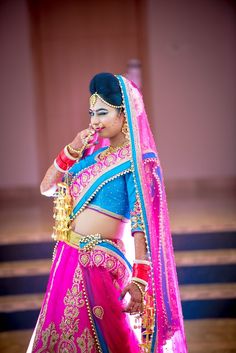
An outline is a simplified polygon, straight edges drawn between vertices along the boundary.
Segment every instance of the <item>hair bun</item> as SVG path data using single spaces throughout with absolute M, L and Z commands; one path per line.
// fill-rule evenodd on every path
M 94 76 L 90 82 L 90 87 L 89 85 L 90 93 L 93 94 L 96 92 L 107 102 L 113 105 L 117 105 L 118 106 L 122 105 L 122 96 L 120 87 L 118 79 L 112 74 L 110 73 L 99 73 Z

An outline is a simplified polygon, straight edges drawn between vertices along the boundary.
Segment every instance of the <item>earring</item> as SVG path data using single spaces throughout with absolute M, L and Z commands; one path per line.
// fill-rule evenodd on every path
M 129 132 L 127 120 L 125 118 L 122 128 L 122 130 L 121 130 L 123 134 L 124 134 L 126 139 L 129 139 Z

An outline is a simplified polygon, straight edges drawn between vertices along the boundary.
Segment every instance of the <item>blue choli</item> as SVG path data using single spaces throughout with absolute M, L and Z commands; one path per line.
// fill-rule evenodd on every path
M 87 206 L 87 207 L 115 218 L 123 221 L 124 222 L 129 222 L 131 219 L 131 230 L 132 234 L 137 231 L 143 231 L 143 227 L 141 215 L 138 202 L 136 195 L 134 181 L 132 172 L 131 171 L 123 175 L 120 175 L 112 180 L 111 180 L 100 189 L 92 199 Z M 99 153 L 108 147 L 104 147 L 99 149 L 92 154 L 77 162 L 69 169 L 69 173 L 73 175 L 72 176 L 78 173 L 85 168 L 97 162 L 95 158 Z

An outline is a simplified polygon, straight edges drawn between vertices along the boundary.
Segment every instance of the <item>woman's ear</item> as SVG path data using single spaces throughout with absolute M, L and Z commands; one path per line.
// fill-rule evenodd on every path
M 122 123 L 124 123 L 125 117 L 123 110 L 121 110 L 119 114 L 120 117 L 122 121 Z

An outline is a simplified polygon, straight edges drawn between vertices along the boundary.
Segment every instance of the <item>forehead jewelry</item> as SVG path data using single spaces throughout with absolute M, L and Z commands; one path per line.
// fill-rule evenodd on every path
M 98 98 L 104 103 L 109 106 L 113 108 L 121 108 L 124 106 L 122 105 L 114 105 L 106 101 L 96 92 L 95 93 L 91 95 L 89 101 L 90 99 L 90 105 L 93 107 L 95 104 L 97 100 L 97 98 Z

